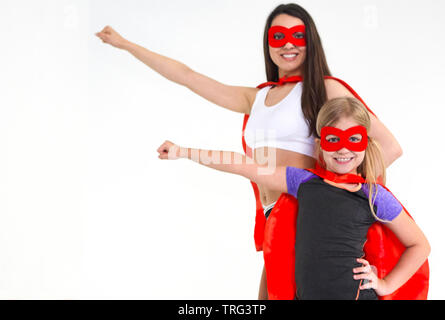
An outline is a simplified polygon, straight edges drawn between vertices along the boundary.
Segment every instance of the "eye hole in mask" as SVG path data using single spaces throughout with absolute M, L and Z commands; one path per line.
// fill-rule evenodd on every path
M 272 26 L 268 31 L 269 46 L 277 48 L 283 46 L 289 42 L 297 46 L 306 46 L 305 35 L 305 25 L 298 25 L 293 27 L 289 28 L 282 26 Z
M 284 34 L 280 32 L 277 32 L 273 34 L 274 41 L 275 40 L 282 40 L 286 37 L 285 36 Z
M 362 126 L 356 126 L 350 128 L 346 130 L 342 130 L 334 127 L 322 127 L 320 134 L 321 136 L 320 141 L 320 145 L 323 150 L 330 152 L 337 151 L 343 148 L 345 148 L 351 151 L 356 151 L 358 152 L 366 150 L 368 139 L 366 128 Z
M 361 141 L 362 139 L 362 135 L 360 134 L 355 134 L 357 135 L 350 136 L 348 140 L 352 143 L 357 143 Z M 335 143 L 340 141 L 340 139 L 338 136 L 332 135 L 330 135 L 326 137 L 326 139 L 328 142 Z

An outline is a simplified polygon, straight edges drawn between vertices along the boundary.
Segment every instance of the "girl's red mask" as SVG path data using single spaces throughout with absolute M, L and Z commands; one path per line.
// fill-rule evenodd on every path
M 298 25 L 293 27 L 289 28 L 282 26 L 272 26 L 268 31 L 269 46 L 276 48 L 284 46 L 288 41 L 296 46 L 306 46 L 305 35 L 305 25 Z
M 343 148 L 353 151 L 360 152 L 366 150 L 368 142 L 367 129 L 363 126 L 358 126 L 352 127 L 346 130 L 342 130 L 334 127 L 329 127 L 327 126 L 322 128 L 320 134 L 321 136 L 321 140 L 320 144 L 322 149 L 329 152 L 337 151 Z M 351 141 L 353 136 L 357 134 L 361 134 L 361 140 L 357 142 Z M 337 141 L 333 142 L 326 139 L 328 135 L 332 135 L 339 139 Z

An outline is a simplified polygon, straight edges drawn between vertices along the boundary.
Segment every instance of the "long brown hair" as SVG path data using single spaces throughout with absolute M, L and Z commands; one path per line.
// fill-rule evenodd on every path
M 315 135 L 316 131 L 316 117 L 321 107 L 327 99 L 326 90 L 324 82 L 324 76 L 331 76 L 326 59 L 320 38 L 314 22 L 312 18 L 306 10 L 297 4 L 290 3 L 280 5 L 271 12 L 266 22 L 263 41 L 265 62 L 267 81 L 278 81 L 279 77 L 278 68 L 270 58 L 268 39 L 268 31 L 271 26 L 273 19 L 280 14 L 286 14 L 301 19 L 305 25 L 306 35 L 306 57 L 303 63 L 303 90 L 301 100 L 302 111 L 309 126 L 309 133 Z
M 364 126 L 369 133 L 371 124 L 371 120 L 366 108 L 358 99 L 350 97 L 342 97 L 330 100 L 325 103 L 320 110 L 318 115 L 316 128 L 317 132 L 317 137 L 320 138 L 321 129 L 326 126 L 332 126 L 339 121 L 340 118 L 346 117 L 350 117 L 360 125 Z M 357 171 L 366 180 L 369 187 L 369 202 L 372 213 L 377 220 L 384 221 L 377 217 L 374 211 L 373 205 L 376 198 L 377 190 L 377 181 L 381 179 L 382 183 L 385 184 L 386 178 L 386 174 L 385 165 L 381 149 L 377 141 L 368 136 L 368 144 L 365 153 L 364 161 L 358 166 Z M 320 144 L 317 140 L 318 151 L 321 157 L 321 151 Z M 321 165 L 324 166 L 323 160 Z

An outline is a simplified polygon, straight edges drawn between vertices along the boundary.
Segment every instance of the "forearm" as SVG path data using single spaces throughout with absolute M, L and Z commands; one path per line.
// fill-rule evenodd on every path
M 239 153 L 228 151 L 204 150 L 200 149 L 186 148 L 181 147 L 178 151 L 179 157 L 188 159 L 205 166 L 214 169 L 243 176 L 252 180 L 256 180 L 253 171 L 258 168 L 258 165 L 251 159 Z
M 159 152 L 159 158 L 165 160 L 173 160 L 181 158 L 186 158 L 213 169 L 243 176 L 260 185 L 272 190 L 287 192 L 286 167 L 276 167 L 274 156 L 263 160 L 268 164 L 256 163 L 253 159 L 236 152 L 224 151 L 206 150 L 181 147 L 167 140 L 156 150 Z
M 186 79 L 192 70 L 188 67 L 182 63 L 173 59 L 160 55 L 130 41 L 126 41 L 124 45 L 123 44 L 123 49 L 127 51 L 139 60 L 152 69 L 157 72 L 161 75 L 170 80 L 181 85 L 186 85 Z
M 226 85 L 193 70 L 184 64 L 173 59 L 163 56 L 122 38 L 117 38 L 120 39 L 115 46 L 127 51 L 150 68 L 164 77 L 169 80 L 186 87 L 195 93 L 215 104 L 236 112 L 247 114 L 249 113 L 258 89 L 254 88 Z M 111 41 L 105 35 L 99 34 L 107 41 Z
M 286 167 L 276 167 L 273 157 L 264 159 L 264 162 L 258 163 L 251 158 L 247 157 L 240 153 L 225 151 L 216 151 L 196 149 L 186 148 L 181 148 L 180 157 L 186 158 L 208 167 L 221 171 L 239 175 L 244 177 L 267 189 L 284 192 L 287 192 Z
M 409 280 L 422 265 L 428 257 L 430 249 L 428 244 L 424 245 L 417 245 L 407 248 L 402 255 L 396 265 L 387 276 L 383 279 L 386 284 L 386 291 L 383 295 L 391 294 L 398 289 Z

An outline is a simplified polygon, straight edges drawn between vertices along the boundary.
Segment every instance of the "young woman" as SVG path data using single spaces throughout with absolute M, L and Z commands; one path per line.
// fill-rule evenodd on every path
M 272 174 L 259 174 L 262 167 L 242 155 L 231 152 L 200 150 L 179 147 L 168 141 L 164 142 L 158 149 L 160 159 L 170 159 L 187 158 L 204 165 L 221 171 L 238 174 L 278 192 L 286 192 L 298 199 L 298 211 L 295 253 L 295 275 L 298 299 L 339 299 L 352 300 L 356 299 L 375 300 L 379 297 L 392 294 L 408 281 L 425 262 L 430 252 L 429 243 L 421 231 L 402 206 L 389 191 L 377 183 L 377 177 L 383 173 L 383 181 L 385 176 L 384 162 L 378 143 L 368 135 L 371 123 L 367 109 L 355 98 L 337 98 L 326 103 L 319 113 L 317 121 L 317 146 L 320 153 L 320 166 L 330 173 L 342 176 L 352 176 L 359 180 L 351 183 L 323 179 L 310 171 L 290 166 L 277 167 Z M 377 221 L 384 222 L 406 248 L 393 269 L 383 277 L 379 277 L 376 269 L 371 267 L 368 261 L 364 259 L 363 249 L 369 227 Z
M 232 111 L 249 115 L 245 132 L 247 147 L 247 154 L 260 163 L 273 156 L 278 166 L 291 166 L 301 168 L 309 168 L 314 166 L 316 156 L 313 150 L 314 144 L 315 122 L 318 111 L 325 101 L 338 97 L 353 96 L 352 92 L 341 83 L 333 79 L 325 79 L 330 73 L 317 29 L 310 15 L 301 7 L 295 4 L 279 5 L 272 11 L 267 20 L 264 32 L 264 49 L 267 80 L 275 82 L 284 77 L 299 76 L 303 80 L 297 83 L 285 82 L 281 85 L 273 85 L 262 89 L 227 85 L 196 72 L 180 62 L 156 53 L 125 39 L 109 26 L 96 34 L 102 41 L 120 49 L 126 50 L 149 67 L 166 78 L 187 88 L 211 102 Z M 385 166 L 388 166 L 402 154 L 401 147 L 391 133 L 378 118 L 370 113 L 371 125 L 369 135 L 377 140 L 382 147 Z M 257 208 L 263 206 L 265 213 L 271 210 L 282 192 L 270 188 L 266 185 L 258 184 L 258 195 Z M 266 277 L 263 269 L 259 298 L 267 299 Z M 256 248 L 261 251 L 262 243 L 262 227 L 255 229 Z M 270 132 L 266 140 L 260 137 Z

